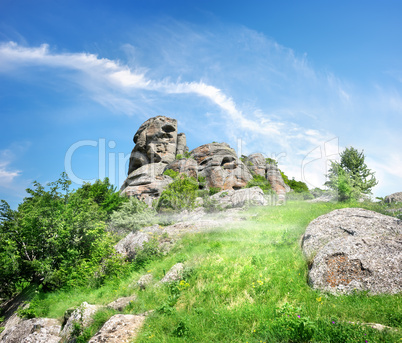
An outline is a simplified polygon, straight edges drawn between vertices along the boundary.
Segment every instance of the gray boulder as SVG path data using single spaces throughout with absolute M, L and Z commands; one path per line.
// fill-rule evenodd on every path
M 131 302 L 135 301 L 137 297 L 136 295 L 131 295 L 133 296 L 126 297 L 122 297 L 108 304 L 107 307 L 113 309 L 117 311 L 123 311 L 130 303 Z
M 137 253 L 144 245 L 147 242 L 154 238 L 158 239 L 159 247 L 163 252 L 168 252 L 173 243 L 173 239 L 169 238 L 163 238 L 163 234 L 167 232 L 157 224 L 131 233 L 130 233 L 116 244 L 114 248 L 115 248 L 116 252 L 121 254 L 125 256 L 131 260 L 135 259 Z
M 394 193 L 385 197 L 384 200 L 387 203 L 402 203 L 402 192 L 396 192 L 398 193 Z
M 158 284 L 170 283 L 173 282 L 182 280 L 183 273 L 184 269 L 184 267 L 183 263 L 178 263 L 171 267 L 171 268 L 159 282 Z
M 395 218 L 359 208 L 348 208 L 333 211 L 317 218 L 310 223 L 302 239 L 302 247 L 304 255 L 309 262 L 309 281 L 313 288 L 323 290 L 335 294 L 350 293 L 355 290 L 362 291 L 367 291 L 373 294 L 387 293 L 394 294 L 402 291 L 402 221 Z
M 263 191 L 259 187 L 254 187 L 235 190 L 222 191 L 213 195 L 211 199 L 217 202 L 218 205 L 223 208 L 241 207 L 248 203 L 253 205 L 257 205 L 264 206 L 268 204 L 267 200 L 265 199 Z
M 128 315 L 118 314 L 113 316 L 105 323 L 97 334 L 89 340 L 89 343 L 113 343 L 132 342 L 136 338 L 139 331 L 143 325 L 147 315 Z
M 387 236 L 396 237 L 402 234 L 402 221 L 398 219 L 375 212 L 359 208 L 345 208 L 330 212 L 315 219 L 308 225 L 302 239 L 302 248 L 306 259 L 311 260 L 318 251 L 328 243 L 336 238 L 357 237 L 382 236 Z
M 70 313 L 68 313 L 68 318 L 60 334 L 63 339 L 63 342 L 71 342 L 71 335 L 73 331 L 75 322 L 79 324 L 84 328 L 88 327 L 93 321 L 92 317 L 95 313 L 102 306 L 96 305 L 91 305 L 84 301 L 81 305 Z
M 19 322 L 16 326 L 11 327 L 9 330 L 5 331 L 0 341 L 6 343 L 56 343 L 60 342 L 61 338 L 59 335 L 61 328 L 61 324 L 58 320 L 54 319 L 44 318 L 35 318 L 31 319 L 25 320 Z
M 226 190 L 231 189 L 237 189 L 245 187 L 248 181 L 252 180 L 252 176 L 249 170 L 238 158 L 235 151 L 226 143 L 209 143 L 201 146 L 191 151 L 191 155 L 199 165 L 198 171 L 198 175 L 206 178 L 206 186 L 210 188 L 212 187 Z

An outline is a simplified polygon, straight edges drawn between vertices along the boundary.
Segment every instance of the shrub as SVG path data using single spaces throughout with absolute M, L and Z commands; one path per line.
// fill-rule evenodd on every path
M 148 205 L 142 201 L 134 197 L 131 197 L 128 202 L 122 204 L 121 208 L 117 211 L 114 212 L 111 216 L 110 228 L 114 231 L 136 231 L 142 227 L 151 225 L 155 223 L 155 217 L 156 213 L 154 209 L 148 207 Z
M 210 188 L 209 189 L 209 195 L 211 196 L 215 194 L 220 192 L 221 190 L 221 188 L 216 187 L 212 187 Z
M 165 170 L 163 174 L 168 176 L 174 179 L 179 175 L 179 172 L 177 172 L 171 169 L 166 169 L 168 170 Z
M 246 188 L 249 188 L 257 186 L 261 188 L 266 194 L 271 190 L 271 186 L 267 179 L 264 177 L 260 175 L 253 175 L 253 179 L 248 182 L 246 186 Z
M 193 209 L 195 206 L 195 200 L 197 195 L 197 191 L 199 187 L 198 182 L 194 178 L 186 176 L 185 174 L 180 174 L 162 193 L 156 205 L 157 212 L 179 211 L 186 209 Z

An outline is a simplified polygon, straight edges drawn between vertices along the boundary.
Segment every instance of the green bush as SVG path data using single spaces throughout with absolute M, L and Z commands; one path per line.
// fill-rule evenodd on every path
M 148 207 L 148 205 L 135 197 L 131 197 L 128 202 L 123 203 L 118 211 L 115 211 L 111 216 L 110 226 L 111 230 L 119 232 L 136 231 L 142 227 L 151 225 L 155 223 L 155 219 L 156 213 L 154 209 Z
M 197 191 L 199 187 L 198 182 L 194 178 L 186 176 L 185 174 L 180 174 L 162 193 L 156 204 L 156 210 L 159 212 L 180 211 L 186 209 L 192 210 L 195 206 L 195 200 L 197 196 Z
M 248 182 L 246 186 L 246 188 L 249 188 L 257 186 L 261 188 L 266 194 L 271 190 L 271 186 L 267 179 L 264 177 L 260 175 L 253 175 L 253 179 Z
M 28 195 L 15 211 L 11 210 L 7 203 L 3 201 L 0 208 L 0 240 L 5 243 L 0 245 L 0 296 L 10 297 L 18 289 L 19 285 L 33 282 L 40 284 L 46 289 L 54 289 L 70 285 L 75 286 L 88 284 L 95 274 L 101 272 L 104 263 L 110 259 L 114 252 L 113 246 L 115 239 L 105 229 L 109 213 L 123 204 L 126 200 L 117 196 L 108 180 L 98 181 L 93 185 L 85 184 L 74 192 L 69 191 L 70 181 L 64 172 L 58 181 L 48 184 L 46 188 L 36 181 L 33 189 L 27 188 Z
M 168 176 L 174 179 L 179 175 L 179 172 L 177 172 L 171 169 L 166 169 L 168 170 L 165 170 L 163 174 Z
M 211 196 L 215 194 L 220 192 L 221 190 L 221 188 L 216 187 L 212 187 L 210 188 L 209 189 L 209 195 Z

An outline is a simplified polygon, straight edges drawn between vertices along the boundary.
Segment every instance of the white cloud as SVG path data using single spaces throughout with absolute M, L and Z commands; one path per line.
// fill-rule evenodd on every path
M 13 187 L 13 183 L 15 178 L 21 175 L 21 171 L 16 169 L 10 168 L 10 164 L 14 158 L 14 154 L 8 149 L 4 149 L 6 150 L 0 150 L 0 187 L 8 188 L 12 188 Z

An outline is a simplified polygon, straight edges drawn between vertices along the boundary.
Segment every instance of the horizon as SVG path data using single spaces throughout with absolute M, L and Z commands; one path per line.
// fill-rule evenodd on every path
M 373 195 L 382 197 L 402 190 L 402 162 L 400 129 L 402 125 L 402 60 L 401 23 L 402 5 L 397 1 L 350 3 L 345 1 L 329 4 L 315 2 L 280 4 L 272 2 L 208 1 L 199 2 L 150 0 L 146 1 L 122 1 L 117 4 L 100 1 L 94 6 L 76 1 L 6 1 L 0 3 L 0 111 L 2 115 L 0 155 L 0 197 L 16 208 L 35 179 L 42 184 L 57 180 L 69 162 L 74 175 L 83 180 L 108 178 L 119 189 L 128 170 L 127 158 L 134 146 L 132 138 L 142 122 L 159 114 L 178 119 L 178 132 L 185 132 L 190 150 L 213 141 L 227 142 L 239 155 L 257 153 L 278 160 L 279 168 L 288 176 L 307 183 L 309 188 L 322 187 L 330 160 L 337 159 L 344 148 L 352 146 L 365 154 L 367 167 L 373 171 L 379 183 L 373 190 Z

